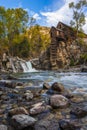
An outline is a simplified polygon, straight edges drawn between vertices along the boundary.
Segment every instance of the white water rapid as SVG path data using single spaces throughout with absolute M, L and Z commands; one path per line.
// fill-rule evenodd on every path
M 30 61 L 26 61 L 28 62 L 21 62 L 21 66 L 22 66 L 24 72 L 36 72 L 36 69 L 32 67 L 32 65 Z

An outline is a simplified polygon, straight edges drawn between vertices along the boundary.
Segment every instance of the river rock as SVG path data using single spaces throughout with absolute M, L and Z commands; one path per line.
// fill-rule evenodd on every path
M 53 118 L 54 119 L 48 120 L 41 120 L 35 124 L 35 130 L 58 130 L 59 129 L 59 125 L 57 120 Z
M 12 126 L 8 126 L 8 130 L 15 130 Z
M 8 129 L 7 126 L 2 124 L 1 126 L 0 124 L 0 130 L 7 130 Z
M 67 106 L 69 103 L 67 98 L 61 95 L 54 95 L 50 97 L 50 105 L 55 108 L 60 108 L 67 107 Z
M 0 91 L 0 96 L 3 95 L 3 91 Z
M 87 72 L 87 67 L 86 66 L 81 68 L 81 72 Z
M 74 94 L 73 92 L 73 98 L 72 96 L 71 101 L 75 103 L 79 103 L 84 101 L 84 98 L 82 94 L 77 94 L 79 93 Z
M 7 78 L 7 79 L 12 80 L 17 80 L 17 78 L 11 75 L 10 74 Z
M 17 84 L 16 89 L 23 89 L 24 88 L 21 84 L 20 86 L 18 85 Z
M 15 88 L 16 87 L 16 83 L 9 81 L 7 81 L 3 84 L 5 84 L 5 87 L 11 88 Z
M 43 89 L 49 89 L 51 86 L 47 83 L 45 82 L 43 85 Z
M 30 91 L 28 89 L 24 95 L 24 97 L 26 100 L 30 100 L 33 99 L 33 93 Z
M 0 109 L 0 115 L 3 114 L 4 110 Z
M 51 87 L 52 89 L 53 90 L 54 90 L 60 93 L 63 92 L 64 92 L 64 86 L 60 83 L 56 82 L 54 83 L 53 83 Z
M 81 118 L 87 116 L 87 106 L 83 107 L 82 108 L 80 107 L 73 108 L 71 111 L 71 114 L 73 114 L 77 116 L 79 118 Z
M 18 86 L 23 86 L 23 83 L 22 82 L 18 82 L 17 85 Z
M 65 120 L 61 120 L 60 122 L 59 120 L 59 126 L 61 129 L 62 130 L 80 130 L 81 126 L 78 122 L 79 121 L 74 120 L 76 121 Z
M 44 102 L 40 102 L 40 103 L 35 104 L 34 103 L 33 108 L 30 109 L 30 113 L 31 115 L 35 115 L 43 112 L 50 108 L 48 105 L 44 104 Z
M 16 115 L 12 117 L 11 121 L 11 125 L 15 128 L 19 130 L 24 128 L 29 127 L 35 124 L 36 121 L 37 120 L 32 117 L 24 114 L 18 114 L 20 115 Z
M 11 109 L 9 112 L 10 117 L 11 116 L 21 114 L 29 115 L 28 111 L 23 107 L 19 107 L 17 108 Z

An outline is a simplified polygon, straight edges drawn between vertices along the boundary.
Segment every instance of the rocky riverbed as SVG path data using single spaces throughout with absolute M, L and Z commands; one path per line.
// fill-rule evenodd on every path
M 0 81 L 0 130 L 87 130 L 87 74 L 85 73 L 66 73 L 48 72 L 46 70 L 45 74 L 44 72 L 34 73 L 25 73 L 14 75 L 5 74 L 1 74 Z

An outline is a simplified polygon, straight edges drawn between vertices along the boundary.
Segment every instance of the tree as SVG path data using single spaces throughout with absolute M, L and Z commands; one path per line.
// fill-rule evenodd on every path
M 0 56 L 3 52 L 5 50 L 3 49 L 8 50 L 7 40 L 6 33 L 6 11 L 4 7 L 0 6 Z
M 38 57 L 43 50 L 44 52 L 49 45 L 50 43 L 50 33 L 49 35 L 50 28 L 44 27 L 38 26 L 40 25 L 34 25 L 36 26 L 32 26 L 28 29 L 30 30 L 27 30 L 27 34 L 26 35 L 28 38 L 29 43 L 30 47 L 30 53 L 31 57 Z
M 9 50 L 12 56 L 13 54 L 14 56 L 13 52 L 13 48 L 14 50 L 12 43 L 13 45 L 13 41 L 16 35 L 20 35 L 20 34 L 25 32 L 23 31 L 25 31 L 27 27 L 28 20 L 29 16 L 28 18 L 28 13 L 24 10 L 21 8 L 18 8 L 14 9 L 7 9 L 6 12 L 6 19 L 7 23 L 6 21 L 7 25 L 6 23 L 7 30 L 7 34 L 8 40 Z
M 24 50 L 26 50 L 27 52 L 28 53 L 24 54 L 28 56 L 29 52 L 28 54 L 29 48 L 28 41 L 26 37 L 27 36 L 24 36 L 26 31 L 28 27 L 28 24 L 30 24 L 34 23 L 35 20 L 31 17 L 29 17 L 28 12 L 21 8 L 17 8 L 13 9 L 14 8 L 9 8 L 7 9 L 1 6 L 0 7 L 0 53 L 3 53 L 4 51 L 8 51 L 10 55 L 14 55 L 13 56 L 16 54 L 22 56 L 23 56 L 23 51 L 25 52 Z M 22 50 L 20 50 L 20 45 L 21 47 Z
M 5 8 L 0 6 L 0 38 L 5 38 L 5 25 L 6 21 L 5 12 Z
M 69 8 L 73 10 L 73 20 L 70 21 L 71 26 L 75 28 L 77 33 L 77 37 L 78 35 L 78 31 L 82 31 L 82 28 L 85 23 L 86 19 L 85 21 L 85 14 L 87 6 L 87 1 L 85 0 L 80 0 L 79 2 L 75 4 L 74 2 L 69 3 Z
M 28 40 L 28 38 L 24 35 L 26 34 L 19 34 L 21 35 L 16 35 L 14 39 L 13 40 L 13 46 L 12 44 L 13 52 L 14 56 L 18 56 L 24 58 L 28 58 L 29 57 L 30 47 Z

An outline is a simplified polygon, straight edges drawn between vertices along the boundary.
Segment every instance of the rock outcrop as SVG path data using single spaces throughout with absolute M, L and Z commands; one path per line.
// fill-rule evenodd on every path
M 35 71 L 34 67 L 33 69 L 32 67 L 32 63 L 29 61 L 24 60 L 18 57 L 15 57 L 7 56 L 5 53 L 3 54 L 5 58 L 2 58 L 1 62 L 0 60 L 0 71 L 3 72 L 14 72 L 12 73 L 24 72 Z
M 79 60 L 80 60 L 82 54 L 86 52 L 84 50 L 85 48 L 81 46 L 80 40 L 77 40 L 76 37 L 76 32 L 70 27 L 60 22 L 59 22 L 57 26 L 58 27 L 52 27 L 50 31 L 51 41 L 50 45 L 45 52 L 42 52 L 44 53 L 40 55 L 38 68 L 44 69 L 47 70 L 58 70 L 60 68 L 69 68 L 67 67 L 75 65 L 79 64 Z M 85 33 L 85 39 L 87 39 L 87 35 Z

